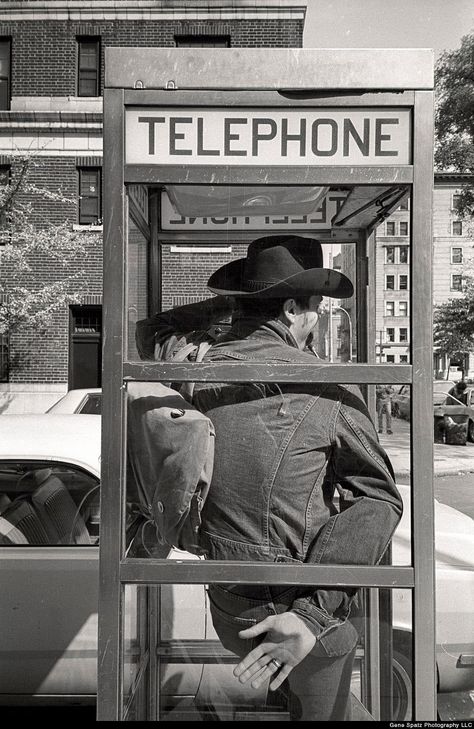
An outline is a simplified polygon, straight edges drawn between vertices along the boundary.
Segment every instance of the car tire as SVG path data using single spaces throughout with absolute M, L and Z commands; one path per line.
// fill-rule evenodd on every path
M 474 442 L 474 421 L 470 419 L 469 421 L 468 428 L 468 439 L 470 442 Z
M 394 645 L 392 669 L 393 691 L 393 714 L 392 719 L 395 721 L 407 721 L 412 719 L 412 704 L 413 694 L 412 671 L 411 650 L 404 648 L 398 649 Z

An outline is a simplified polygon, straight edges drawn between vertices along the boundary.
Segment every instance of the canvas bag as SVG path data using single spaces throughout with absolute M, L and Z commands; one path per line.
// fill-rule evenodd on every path
M 212 478 L 214 455 L 215 432 L 211 420 L 200 412 L 181 393 L 162 383 L 148 382 L 134 382 L 127 385 L 127 438 L 128 477 L 132 480 L 131 489 L 135 491 L 141 514 L 155 527 L 157 542 L 198 554 L 203 554 L 199 541 L 200 516 Z M 192 399 L 192 383 L 185 383 L 183 390 L 187 398 Z M 200 345 L 196 360 L 202 359 L 210 344 Z M 180 359 L 184 359 L 190 352 L 198 349 L 196 344 L 180 353 Z

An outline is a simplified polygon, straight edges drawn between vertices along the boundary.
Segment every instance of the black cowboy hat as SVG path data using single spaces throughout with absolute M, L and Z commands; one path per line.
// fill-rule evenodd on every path
M 216 294 L 254 298 L 288 298 L 294 296 L 304 296 L 319 295 L 337 298 L 350 298 L 353 294 L 353 285 L 347 277 L 336 270 L 323 268 L 323 256 L 320 242 L 315 239 L 292 235 L 264 236 L 251 242 L 245 258 L 237 259 L 223 266 L 213 273 L 208 281 L 208 288 Z

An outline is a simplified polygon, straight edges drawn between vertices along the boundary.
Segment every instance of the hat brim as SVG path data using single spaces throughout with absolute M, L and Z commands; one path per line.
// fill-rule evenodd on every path
M 210 276 L 207 286 L 213 292 L 220 295 L 235 296 L 253 298 L 282 298 L 294 296 L 305 296 L 318 295 L 336 298 L 350 298 L 354 292 L 352 283 L 345 275 L 332 269 L 320 268 L 307 269 L 291 276 L 286 279 L 270 284 L 265 284 L 257 290 L 242 290 L 242 283 L 244 276 L 245 258 L 241 258 L 224 265 Z

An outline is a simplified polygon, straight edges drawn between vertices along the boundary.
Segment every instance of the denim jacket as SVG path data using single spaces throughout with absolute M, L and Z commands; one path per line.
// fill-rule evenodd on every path
M 214 471 L 210 490 L 202 512 L 201 541 L 211 559 L 278 562 L 371 565 L 380 560 L 401 517 L 402 501 L 396 487 L 391 463 L 380 444 L 364 401 L 358 387 L 332 384 L 222 383 L 195 383 L 194 404 L 213 421 L 216 432 Z M 279 321 L 268 322 L 246 318 L 234 322 L 231 331 L 216 342 L 204 357 L 209 362 L 309 363 L 317 367 L 318 362 L 313 355 L 299 349 L 289 329 Z M 345 622 L 356 590 L 301 587 L 290 609 L 301 617 L 319 638 Z M 182 345 L 191 338 L 184 334 L 187 311 L 181 321 L 179 309 L 148 319 L 148 332 L 155 325 L 155 345 L 169 348 L 170 326 L 175 327 L 174 346 Z

